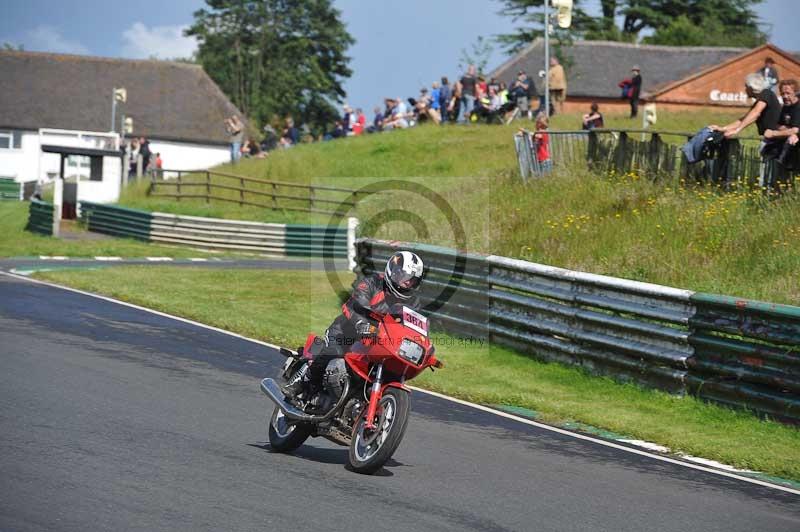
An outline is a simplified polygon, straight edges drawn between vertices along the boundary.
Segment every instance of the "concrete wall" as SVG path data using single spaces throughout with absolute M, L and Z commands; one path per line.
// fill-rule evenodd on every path
M 36 180 L 39 161 L 39 143 L 38 132 L 32 131 L 23 131 L 20 149 L 0 149 L 0 176 L 13 178 L 19 182 L 32 181 Z
M 99 203 L 111 203 L 116 202 L 119 198 L 121 187 L 121 163 L 122 159 L 118 157 L 103 157 L 103 181 L 79 180 L 78 185 L 77 196 L 79 201 L 87 201 Z
M 230 161 L 230 151 L 228 145 L 209 145 L 184 143 L 156 140 L 150 140 L 150 149 L 153 154 L 161 153 L 164 169 L 175 170 L 196 170 L 205 169 Z

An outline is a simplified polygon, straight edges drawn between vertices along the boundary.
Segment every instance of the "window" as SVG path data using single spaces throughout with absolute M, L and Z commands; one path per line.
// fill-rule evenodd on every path
M 78 155 L 68 155 L 66 160 L 65 177 L 76 177 L 79 179 L 85 179 L 90 177 L 90 157 Z
M 96 156 L 92 156 L 90 159 L 90 174 L 89 179 L 93 181 L 103 181 L 103 157 Z
M 21 149 L 21 145 L 22 131 L 16 130 L 0 130 L 0 149 Z

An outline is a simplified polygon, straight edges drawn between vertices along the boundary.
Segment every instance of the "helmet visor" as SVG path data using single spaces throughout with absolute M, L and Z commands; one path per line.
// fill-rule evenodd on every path
M 419 285 L 421 279 L 413 274 L 402 271 L 392 272 L 391 279 L 395 286 L 399 289 L 406 291 L 416 289 Z

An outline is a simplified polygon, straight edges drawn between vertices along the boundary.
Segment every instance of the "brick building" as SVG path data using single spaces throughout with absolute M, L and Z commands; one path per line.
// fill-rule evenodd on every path
M 769 43 L 754 49 L 714 47 L 682 47 L 632 44 L 602 41 L 579 41 L 562 48 L 568 84 L 565 112 L 586 111 L 591 102 L 598 102 L 604 113 L 629 112 L 629 104 L 620 97 L 619 81 L 632 76 L 630 70 L 633 65 L 640 65 L 643 79 L 642 102 L 656 102 L 659 109 L 745 108 L 751 105 L 744 93 L 744 77 L 760 69 L 768 56 L 774 60 L 781 79 L 792 78 L 800 80 L 800 58 Z M 535 81 L 540 94 L 544 91 L 544 80 L 536 74 L 544 68 L 544 41 L 538 38 L 532 44 L 497 68 L 491 75 L 510 84 L 520 69 L 525 70 Z

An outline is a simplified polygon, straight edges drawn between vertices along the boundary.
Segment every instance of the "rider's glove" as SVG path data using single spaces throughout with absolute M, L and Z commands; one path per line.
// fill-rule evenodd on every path
M 355 323 L 355 327 L 356 333 L 360 336 L 370 336 L 376 334 L 376 328 L 369 321 L 361 319 L 363 320 L 359 320 Z

